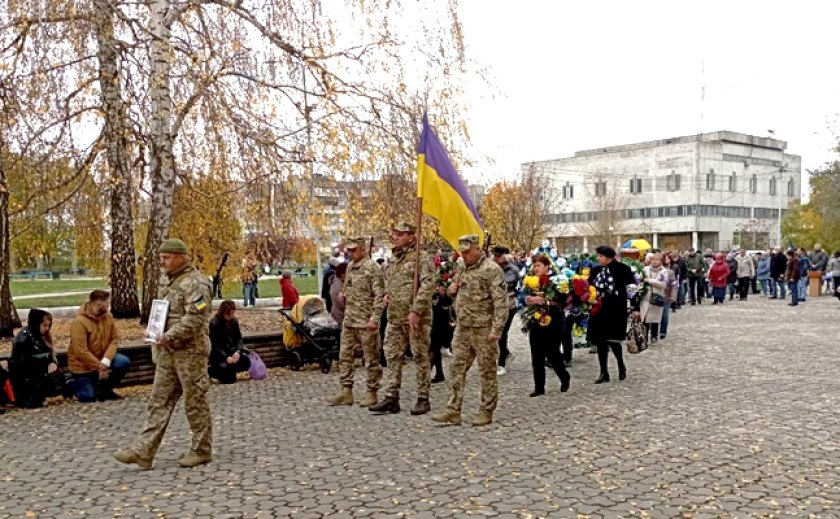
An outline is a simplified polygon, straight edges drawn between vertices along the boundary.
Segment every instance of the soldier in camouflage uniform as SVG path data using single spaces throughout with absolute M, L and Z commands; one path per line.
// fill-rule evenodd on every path
M 114 456 L 118 461 L 128 464 L 136 464 L 145 469 L 150 469 L 174 409 L 181 396 L 185 396 L 184 408 L 192 433 L 191 450 L 177 461 L 184 467 L 192 467 L 210 462 L 212 458 L 212 419 L 206 396 L 209 385 L 207 366 L 210 347 L 208 328 L 212 299 L 212 286 L 207 277 L 194 267 L 188 259 L 189 250 L 181 240 L 166 239 L 159 248 L 161 268 L 165 275 L 161 279 L 158 295 L 169 302 L 165 331 L 152 346 L 156 367 L 153 389 L 149 399 L 147 423 L 133 447 L 117 451 Z
M 419 252 L 419 289 L 415 297 L 414 292 L 415 261 L 418 253 L 416 243 L 416 226 L 403 222 L 392 228 L 392 238 L 394 242 L 393 257 L 389 265 L 386 284 L 387 324 L 384 345 L 387 360 L 385 399 L 368 409 L 374 413 L 396 413 L 400 412 L 399 395 L 406 343 L 410 345 L 416 368 L 417 393 L 418 399 L 411 411 L 412 415 L 426 414 L 430 409 L 429 394 L 431 385 L 429 348 L 430 342 L 432 297 L 434 289 L 434 267 L 430 257 L 424 252 Z
M 348 240 L 346 247 L 352 258 L 347 267 L 342 295 L 345 299 L 345 311 L 341 339 L 339 363 L 341 391 L 329 399 L 329 405 L 352 405 L 355 367 L 354 351 L 358 348 L 362 349 L 367 370 L 367 394 L 359 404 L 363 407 L 369 407 L 377 403 L 377 393 L 383 371 L 379 362 L 380 354 L 379 325 L 384 305 L 384 279 L 382 269 L 367 256 L 367 240 L 363 237 L 355 237 Z
M 462 271 L 458 272 L 449 292 L 455 297 L 457 321 L 453 342 L 454 359 L 450 367 L 450 376 L 452 392 L 446 411 L 432 417 L 435 421 L 457 425 L 461 424 L 461 411 L 466 374 L 477 357 L 481 379 L 481 406 L 472 423 L 475 427 L 490 424 L 498 401 L 497 362 L 499 351 L 498 341 L 503 331 L 508 314 L 508 301 L 503 271 L 497 264 L 486 258 L 479 246 L 479 238 L 474 234 L 459 238 L 459 247 L 465 263 Z

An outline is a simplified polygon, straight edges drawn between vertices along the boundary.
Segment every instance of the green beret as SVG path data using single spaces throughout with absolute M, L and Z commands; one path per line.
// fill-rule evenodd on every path
M 415 233 L 417 227 L 407 222 L 400 222 L 392 228 L 393 231 Z
M 459 238 L 459 251 L 464 252 L 470 250 L 474 246 L 479 246 L 479 237 L 476 235 L 464 235 Z
M 165 239 L 159 249 L 159 253 L 189 254 L 189 250 L 184 242 L 178 239 Z

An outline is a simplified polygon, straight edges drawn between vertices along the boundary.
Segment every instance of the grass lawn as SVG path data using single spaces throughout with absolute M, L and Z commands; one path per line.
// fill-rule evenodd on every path
M 33 280 L 12 280 L 10 284 L 11 294 L 15 296 L 46 293 L 87 291 L 99 288 L 104 289 L 108 288 L 107 284 L 104 278 L 97 278 L 93 279 L 73 279 L 49 280 L 45 279 Z
M 88 291 L 97 288 L 108 289 L 104 279 L 94 280 L 47 280 L 41 281 L 19 280 L 11 282 L 11 289 L 13 296 L 81 291 Z M 71 296 L 48 296 L 37 298 L 15 300 L 15 306 L 19 309 L 74 306 L 81 306 L 87 299 L 87 294 Z M 281 297 L 279 279 L 260 279 L 259 284 L 259 294 L 261 298 L 268 297 Z M 317 278 L 313 277 L 293 278 L 294 283 L 301 295 L 317 294 Z M 223 290 L 224 297 L 241 303 L 242 297 L 242 284 L 238 282 L 232 283 L 225 283 Z

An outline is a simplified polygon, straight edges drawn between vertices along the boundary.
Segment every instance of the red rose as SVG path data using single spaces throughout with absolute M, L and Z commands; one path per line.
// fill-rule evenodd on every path
M 442 276 L 442 280 L 444 281 L 448 281 L 449 279 L 449 275 L 445 273 Z
M 546 287 L 549 283 L 549 276 L 547 275 L 543 275 L 539 276 L 539 283 L 541 287 Z

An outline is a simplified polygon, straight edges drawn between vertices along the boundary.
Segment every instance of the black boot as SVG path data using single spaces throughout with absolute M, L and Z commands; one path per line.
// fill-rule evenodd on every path
M 619 380 L 623 380 L 626 379 L 626 367 L 624 363 L 623 357 L 622 346 L 620 343 L 611 343 L 610 346 L 615 357 L 617 362 L 619 373 Z
M 610 382 L 609 372 L 604 372 L 602 371 L 599 376 L 594 383 L 597 384 L 607 383 Z
M 609 350 L 609 344 L 597 344 L 597 351 L 600 370 L 600 374 L 595 383 L 598 384 L 609 382 L 608 362 Z
M 561 374 L 561 392 L 566 392 L 569 390 L 571 377 L 567 370 L 566 370 L 562 376 Z
M 368 407 L 369 411 L 379 414 L 395 414 L 400 412 L 399 399 L 396 397 L 392 397 L 386 396 L 382 401 L 375 405 Z
M 418 415 L 422 415 L 428 413 L 430 410 L 430 402 L 428 398 L 418 398 L 414 406 L 410 411 L 410 414 L 415 416 Z

